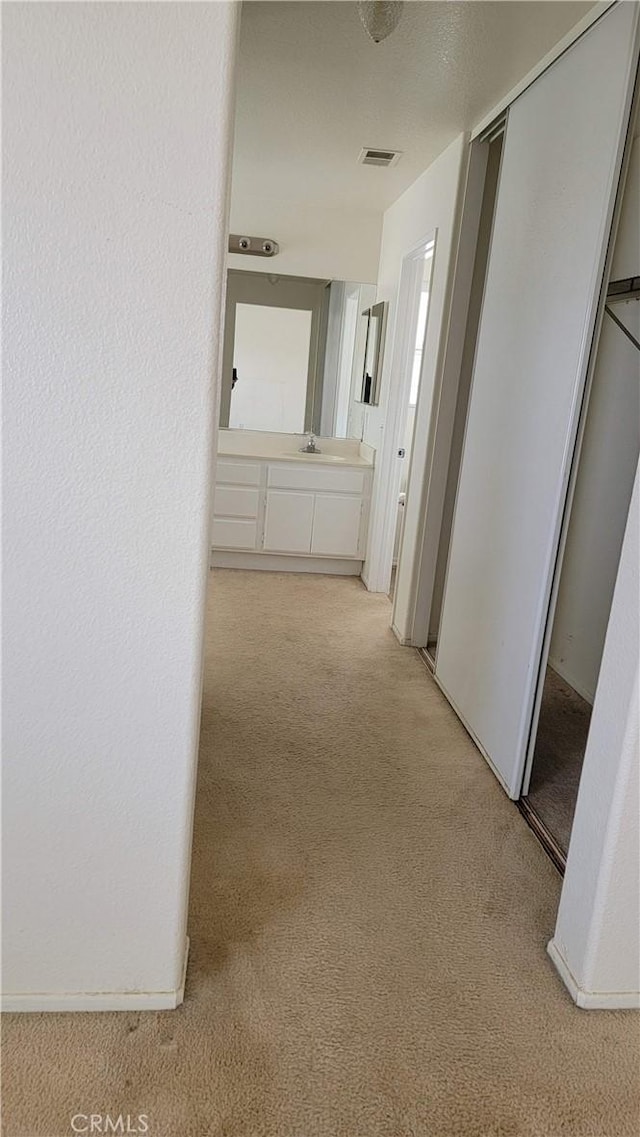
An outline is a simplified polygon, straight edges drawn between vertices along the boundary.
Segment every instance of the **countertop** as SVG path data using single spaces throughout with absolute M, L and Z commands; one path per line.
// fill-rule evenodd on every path
M 220 457 L 233 457 L 293 463 L 347 467 L 372 468 L 374 464 L 375 450 L 367 444 L 351 439 L 316 437 L 316 443 L 321 453 L 315 454 L 302 453 L 299 448 L 306 443 L 306 435 L 231 429 L 220 429 L 218 439 L 218 453 Z

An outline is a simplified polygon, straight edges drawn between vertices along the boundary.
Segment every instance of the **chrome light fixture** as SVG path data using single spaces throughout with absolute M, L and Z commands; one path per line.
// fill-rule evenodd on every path
M 228 249 L 229 253 L 236 253 L 254 256 L 271 257 L 277 255 L 279 251 L 279 246 L 277 242 L 270 238 L 256 237 L 234 234 L 229 235 Z
M 403 5 L 402 0 L 358 0 L 357 6 L 362 23 L 370 38 L 377 43 L 386 38 L 394 31 L 401 17 Z

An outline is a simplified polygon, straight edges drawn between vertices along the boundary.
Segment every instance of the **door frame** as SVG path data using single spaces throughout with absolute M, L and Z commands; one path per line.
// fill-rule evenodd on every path
M 488 141 L 480 139 L 470 144 L 462 194 L 462 208 L 452 270 L 452 290 L 444 332 L 443 367 L 436 372 L 424 474 L 425 493 L 412 570 L 412 583 L 405 634 L 396 633 L 404 644 L 421 648 L 427 645 L 438 554 L 457 401 L 468 317 L 489 147 Z M 408 484 L 417 474 L 412 453 Z M 395 602 L 391 625 L 395 624 Z M 403 550 L 400 546 L 399 561 Z
M 432 247 L 431 280 L 437 251 L 438 231 L 436 227 L 403 255 L 395 319 L 385 432 L 375 475 L 379 488 L 379 506 L 370 537 L 365 584 L 370 591 L 388 593 L 390 588 L 398 510 L 398 500 L 402 471 L 400 453 L 407 423 L 413 357 L 419 312 L 419 305 L 423 273 L 422 268 L 428 248 Z M 430 316 L 428 309 L 425 330 L 425 343 Z M 426 358 L 423 353 L 420 384 Z M 411 475 L 412 455 L 409 466 L 409 479 Z M 400 548 L 398 562 L 403 553 Z
M 329 307 L 329 280 L 228 269 L 225 308 L 219 425 L 223 429 L 229 427 L 237 303 L 312 311 L 304 425 L 303 430 L 319 433 L 322 407 L 322 394 L 327 327 Z
M 449 468 L 463 364 L 487 168 L 489 149 L 489 141 L 482 139 L 470 144 L 458 244 L 455 263 L 449 323 L 440 382 L 434 393 L 427 462 L 426 491 L 414 573 L 414 591 L 410 630 L 411 645 L 426 649 L 428 641 L 441 535 L 445 506 Z

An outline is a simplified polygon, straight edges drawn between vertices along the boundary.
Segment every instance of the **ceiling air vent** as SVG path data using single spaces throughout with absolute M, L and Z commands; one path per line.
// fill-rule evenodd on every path
M 390 167 L 396 165 L 401 156 L 402 152 L 398 151 L 369 148 L 364 148 L 360 153 L 358 161 L 362 164 L 383 167 Z

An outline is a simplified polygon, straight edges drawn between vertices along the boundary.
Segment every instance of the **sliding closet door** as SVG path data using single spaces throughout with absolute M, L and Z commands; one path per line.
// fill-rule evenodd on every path
M 512 797 L 519 797 L 564 502 L 630 108 L 637 53 L 638 4 L 622 3 L 613 8 L 515 101 L 509 111 L 456 506 L 436 664 L 436 678 Z

